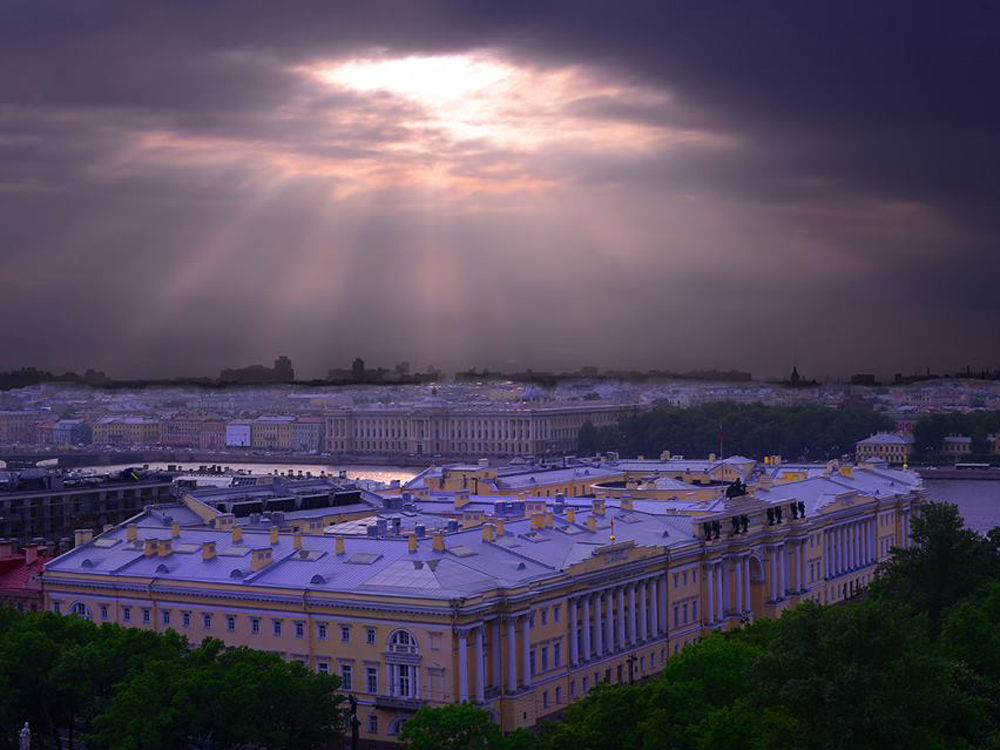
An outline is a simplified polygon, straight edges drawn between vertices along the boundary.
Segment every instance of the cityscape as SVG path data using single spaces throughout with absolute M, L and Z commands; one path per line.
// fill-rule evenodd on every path
M 999 110 L 989 92 L 1000 74 L 1000 13 L 994 5 L 666 4 L 644 0 L 512 3 L 377 0 L 328 4 L 132 4 L 12 3 L 0 10 L 0 315 L 0 750 L 814 750 L 1000 747 L 1000 270 Z

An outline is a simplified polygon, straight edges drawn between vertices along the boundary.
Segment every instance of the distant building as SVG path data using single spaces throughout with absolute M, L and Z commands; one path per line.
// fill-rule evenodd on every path
M 949 456 L 958 457 L 971 454 L 972 450 L 972 440 L 970 436 L 951 435 L 943 438 L 941 448 L 943 453 Z
M 92 441 L 92 430 L 89 424 L 81 419 L 62 419 L 57 421 L 52 432 L 52 442 L 54 446 L 89 445 Z
M 7 605 L 19 611 L 39 611 L 43 609 L 41 578 L 44 563 L 51 558 L 45 554 L 40 554 L 39 545 L 28 545 L 19 553 L 17 542 L 0 541 L 0 605 Z
M 291 416 L 271 416 L 259 416 L 251 424 L 251 447 L 255 450 L 289 451 L 292 447 L 292 428 L 295 418 Z
M 38 425 L 52 416 L 49 412 L 33 411 L 0 411 L 0 445 L 23 444 L 36 444 L 38 433 Z
M 161 442 L 160 425 L 159 421 L 143 417 L 105 417 L 98 420 L 93 427 L 93 443 L 98 446 L 107 446 L 124 447 L 157 445 Z
M 225 446 L 228 448 L 247 448 L 251 447 L 252 437 L 252 431 L 250 422 L 230 422 L 225 424 Z
M 275 360 L 272 368 L 257 364 L 237 369 L 222 369 L 219 380 L 223 383 L 242 384 L 261 384 L 291 382 L 295 379 L 291 361 L 287 356 L 280 356 Z
M 300 417 L 291 424 L 291 446 L 294 451 L 311 453 L 325 451 L 325 440 L 326 418 L 317 416 L 315 417 Z
M 198 428 L 198 448 L 201 450 L 220 450 L 226 448 L 226 424 L 223 420 L 216 418 L 208 418 L 199 423 Z
M 878 433 L 860 441 L 856 445 L 856 455 L 858 460 L 862 461 L 873 458 L 881 458 L 889 465 L 899 465 L 908 463 L 913 447 L 914 442 L 912 436 L 892 433 Z

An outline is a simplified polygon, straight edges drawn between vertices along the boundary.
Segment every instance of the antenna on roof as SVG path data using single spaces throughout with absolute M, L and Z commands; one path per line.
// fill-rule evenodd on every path
M 616 539 L 614 532 L 614 519 L 613 516 L 610 520 L 611 531 L 609 539 L 611 543 L 615 543 Z

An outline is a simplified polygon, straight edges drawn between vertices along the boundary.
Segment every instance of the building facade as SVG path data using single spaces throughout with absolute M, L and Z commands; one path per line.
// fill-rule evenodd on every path
M 744 495 L 673 504 L 669 501 L 602 498 L 561 498 L 557 504 L 533 504 L 528 517 L 505 519 L 487 516 L 478 527 L 418 530 L 404 538 L 313 536 L 237 526 L 231 514 L 215 517 L 209 526 L 179 510 L 148 511 L 51 562 L 44 573 L 45 605 L 54 611 L 163 632 L 169 627 L 196 640 L 211 635 L 229 643 L 273 651 L 318 671 L 340 674 L 346 691 L 358 696 L 362 735 L 368 746 L 391 746 L 404 722 L 420 707 L 468 700 L 488 710 L 505 732 L 556 714 L 601 682 L 625 682 L 659 673 L 673 654 L 702 637 L 762 617 L 774 617 L 803 600 L 831 604 L 851 597 L 870 581 L 878 562 L 909 543 L 909 523 L 924 494 L 918 477 L 910 472 L 829 464 L 801 481 L 776 482 L 764 475 Z

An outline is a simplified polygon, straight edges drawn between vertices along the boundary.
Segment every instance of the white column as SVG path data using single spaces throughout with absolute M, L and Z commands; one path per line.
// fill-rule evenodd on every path
M 736 584 L 736 607 L 738 614 L 741 614 L 743 609 L 743 569 L 744 561 L 742 557 L 738 557 L 735 562 Z
M 723 585 L 723 567 L 721 562 L 717 562 L 715 573 L 716 595 L 716 621 L 719 622 L 723 620 L 724 614 Z
M 786 575 L 787 561 L 786 546 L 783 542 L 779 547 L 778 553 L 779 578 L 778 583 L 779 599 L 784 599 L 787 589 L 787 582 Z
M 482 704 L 485 700 L 484 640 L 483 637 L 483 626 L 481 625 L 475 629 L 475 683 L 476 681 L 475 689 L 476 701 Z
M 715 605 L 714 588 L 715 584 L 714 565 L 710 564 L 705 566 L 705 579 L 707 594 L 708 607 L 704 614 L 706 623 L 711 625 L 715 620 Z
M 603 645 L 603 625 L 602 621 L 603 595 L 599 590 L 594 597 L 594 633 L 596 658 L 600 658 L 604 654 Z
M 628 642 L 630 646 L 634 645 L 637 641 L 637 620 L 636 615 L 637 603 L 635 583 L 628 585 L 629 597 L 628 630 Z
M 771 583 L 771 601 L 777 601 L 777 590 L 778 568 L 777 557 L 778 553 L 778 549 L 776 546 L 771 548 L 770 553 Z
M 494 618 L 491 623 L 491 631 L 490 644 L 491 650 L 492 676 L 491 685 L 497 689 L 502 691 L 502 684 L 501 671 L 502 667 L 501 650 L 501 632 L 499 618 Z
M 578 612 L 577 599 L 574 597 L 569 600 L 569 645 L 571 666 L 576 666 L 579 660 L 578 649 L 579 646 L 578 641 L 579 636 L 578 625 Z
M 506 621 L 507 627 L 508 670 L 507 681 L 509 694 L 517 692 L 517 655 L 515 621 L 514 616 L 508 616 Z
M 610 588 L 605 590 L 606 598 L 606 606 L 604 622 L 605 629 L 604 636 L 605 651 L 612 654 L 614 650 L 615 627 L 614 629 L 614 590 Z
M 800 569 L 799 573 L 800 583 L 800 589 L 803 593 L 808 590 L 808 582 L 806 576 L 806 565 L 808 553 L 808 542 L 804 539 L 801 544 L 800 557 Z
M 860 541 L 859 526 L 857 522 L 851 524 L 852 556 L 852 568 L 857 569 L 860 565 Z
M 651 604 L 650 608 L 651 630 L 651 636 L 655 639 L 658 635 L 660 631 L 659 612 L 659 595 L 658 597 L 659 580 L 657 576 L 650 580 L 650 590 Z
M 665 573 L 658 578 L 658 598 L 659 606 L 658 615 L 661 625 L 661 629 L 663 633 L 669 632 L 668 604 L 669 604 L 667 575 Z
M 618 641 L 617 645 L 619 650 L 623 650 L 627 647 L 626 630 L 625 586 L 620 586 L 617 591 L 618 603 L 618 620 L 617 624 L 618 628 Z
M 531 687 L 530 660 L 530 621 L 529 614 L 523 615 L 523 639 L 522 666 L 524 674 L 523 683 L 525 687 Z
M 721 563 L 721 569 L 722 593 L 721 597 L 722 609 L 722 617 L 725 618 L 727 612 L 731 611 L 731 585 L 730 562 L 724 558 Z
M 458 638 L 459 674 L 459 698 L 460 702 L 464 702 L 468 700 L 469 696 L 468 691 L 468 675 L 467 652 L 468 648 L 467 639 L 467 633 L 464 631 L 458 631 Z M 395 694 L 395 685 L 393 685 L 393 691 Z
M 750 570 L 750 556 L 748 555 L 745 560 L 744 567 L 744 590 L 745 604 L 744 609 L 749 612 L 752 608 L 752 601 L 749 568 Z
M 638 635 L 640 641 L 645 641 L 647 637 L 647 602 L 646 581 L 641 581 L 637 584 L 639 587 L 639 604 L 638 621 L 639 631 Z
M 582 657 L 583 661 L 588 661 L 592 657 L 591 642 L 591 628 L 590 605 L 590 595 L 581 596 L 583 606 L 582 611 L 583 647 L 583 652 Z

